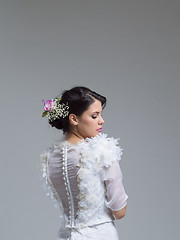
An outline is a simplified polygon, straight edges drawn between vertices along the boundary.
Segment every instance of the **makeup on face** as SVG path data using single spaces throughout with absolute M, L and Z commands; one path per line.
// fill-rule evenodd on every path
M 99 100 L 95 100 L 83 114 L 79 120 L 79 122 L 77 126 L 77 128 L 80 134 L 84 136 L 82 137 L 92 137 L 97 135 L 98 134 L 102 131 L 102 125 L 104 122 L 104 121 L 101 115 L 102 110 L 102 106 L 100 101 Z

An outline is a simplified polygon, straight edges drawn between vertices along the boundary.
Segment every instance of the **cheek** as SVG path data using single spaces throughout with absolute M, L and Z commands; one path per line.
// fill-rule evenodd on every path
M 88 118 L 90 119 L 86 119 L 85 123 L 84 121 L 85 125 L 85 126 L 92 127 L 96 125 L 97 123 L 96 124 L 97 120 L 96 119 Z
M 96 118 L 97 119 L 92 119 L 89 121 L 89 125 L 94 128 L 97 127 L 98 119 Z

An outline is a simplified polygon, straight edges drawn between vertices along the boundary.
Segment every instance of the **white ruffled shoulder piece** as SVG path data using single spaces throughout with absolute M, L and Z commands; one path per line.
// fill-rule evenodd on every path
M 79 223 L 84 223 L 95 220 L 100 219 L 105 217 L 105 218 L 109 219 L 108 212 L 104 206 L 104 199 L 105 193 L 104 184 L 99 177 L 103 167 L 109 167 L 114 160 L 121 160 L 122 150 L 118 145 L 118 139 L 110 138 L 107 137 L 107 134 L 102 133 L 91 138 L 86 138 L 84 142 L 82 142 L 81 147 L 81 158 L 79 164 L 79 170 L 77 175 L 78 185 L 80 190 L 79 199 L 79 204 L 78 219 Z M 98 212 L 98 215 L 93 214 Z
M 113 161 L 118 160 L 118 161 L 121 160 L 121 157 L 123 153 L 123 149 L 119 146 L 119 142 L 120 138 L 114 139 L 116 138 L 110 137 L 108 137 L 108 135 L 104 133 L 100 133 L 100 135 L 96 135 L 95 137 L 91 138 L 86 138 L 86 141 L 89 142 L 89 143 L 91 147 L 91 151 L 95 151 L 94 152 L 93 154 L 98 156 L 101 160 L 101 164 L 106 167 L 108 167 L 113 164 L 112 163 Z

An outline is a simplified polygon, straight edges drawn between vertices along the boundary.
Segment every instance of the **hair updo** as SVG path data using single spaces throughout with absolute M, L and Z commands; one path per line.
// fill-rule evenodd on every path
M 88 108 L 95 100 L 96 99 L 100 101 L 102 106 L 102 109 L 104 109 L 106 105 L 106 97 L 103 96 L 93 91 L 88 88 L 82 86 L 73 87 L 73 88 L 69 90 L 64 90 L 61 96 L 60 104 L 61 103 L 68 103 L 69 109 L 69 113 L 65 118 L 59 118 L 53 121 L 49 122 L 50 125 L 55 128 L 63 130 L 63 134 L 67 133 L 69 130 L 70 125 L 69 121 L 69 114 L 70 114 L 72 113 L 80 117 L 83 113 L 83 112 L 87 110 Z

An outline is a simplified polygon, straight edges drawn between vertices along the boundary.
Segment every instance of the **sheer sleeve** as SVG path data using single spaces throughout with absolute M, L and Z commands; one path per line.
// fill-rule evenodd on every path
M 112 164 L 108 167 L 104 167 L 103 169 L 104 173 L 103 174 L 103 178 L 106 188 L 106 196 L 105 203 L 107 207 L 114 211 L 117 211 L 123 208 L 127 203 L 128 196 L 125 191 L 124 188 L 122 180 L 123 180 L 123 177 L 119 163 L 120 162 L 116 160 L 112 162 Z

